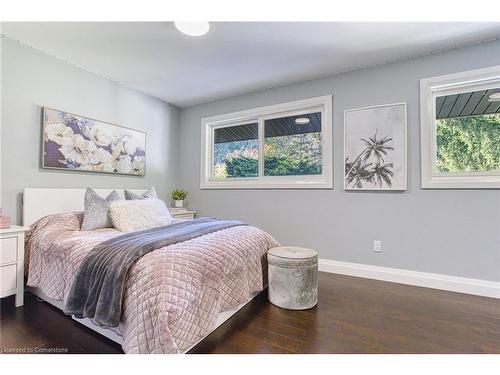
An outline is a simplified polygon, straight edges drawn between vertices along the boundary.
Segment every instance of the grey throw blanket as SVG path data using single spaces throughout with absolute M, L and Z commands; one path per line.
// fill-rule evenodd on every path
M 159 248 L 187 240 L 220 230 L 244 224 L 238 221 L 226 221 L 213 218 L 201 218 L 187 221 L 124 234 L 100 243 L 91 250 L 83 261 L 72 284 L 64 309 L 65 313 L 80 318 L 88 317 L 93 319 L 95 323 L 107 327 L 117 327 L 120 321 L 127 273 L 132 264 L 145 254 Z

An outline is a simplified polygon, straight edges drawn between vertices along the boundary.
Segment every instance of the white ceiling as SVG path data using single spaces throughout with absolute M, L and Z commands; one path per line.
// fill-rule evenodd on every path
M 189 37 L 178 32 L 171 22 L 157 23 L 110 23 L 90 23 L 2 23 L 2 32 L 6 35 L 80 67 L 181 107 L 288 83 L 418 56 L 500 37 L 500 23 L 316 23 L 216 22 L 212 23 L 209 33 L 201 37 Z

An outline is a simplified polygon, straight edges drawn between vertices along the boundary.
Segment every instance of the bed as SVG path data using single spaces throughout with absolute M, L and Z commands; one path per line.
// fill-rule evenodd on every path
M 267 266 L 265 257 L 268 249 L 279 245 L 268 233 L 251 226 L 237 226 L 221 230 L 157 249 L 143 256 L 128 271 L 123 302 L 123 311 L 119 326 L 112 328 L 100 327 L 88 318 L 75 320 L 102 335 L 120 344 L 126 353 L 186 353 L 247 303 L 267 286 Z M 27 286 L 29 291 L 62 310 L 76 272 L 90 250 L 103 241 L 122 234 L 111 228 L 89 231 L 81 231 L 84 189 L 57 189 L 25 188 L 23 200 L 23 223 L 31 228 L 27 235 L 26 250 L 26 260 Z M 124 193 L 117 189 L 95 189 L 102 196 L 113 190 Z M 144 190 L 134 190 L 140 194 Z

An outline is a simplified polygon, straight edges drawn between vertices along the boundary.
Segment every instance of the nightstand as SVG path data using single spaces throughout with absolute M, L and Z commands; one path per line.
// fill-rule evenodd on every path
M 173 217 L 177 219 L 194 219 L 196 214 L 196 211 L 192 211 L 188 210 L 185 208 L 170 208 L 169 210 L 172 216 Z
M 30 228 L 13 225 L 10 228 L 0 229 L 0 298 L 16 294 L 15 303 L 16 307 L 22 306 L 24 301 L 24 244 L 25 232 Z

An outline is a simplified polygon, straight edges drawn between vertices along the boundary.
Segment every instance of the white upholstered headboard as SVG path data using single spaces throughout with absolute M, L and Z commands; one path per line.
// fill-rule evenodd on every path
M 65 212 L 79 211 L 83 211 L 84 203 L 84 197 L 86 188 L 25 188 L 23 198 L 23 226 L 29 226 L 40 218 L 50 214 Z M 93 189 L 102 196 L 107 196 L 111 191 L 116 190 L 123 198 L 124 194 L 124 189 Z M 137 193 L 142 193 L 146 189 L 127 189 Z

